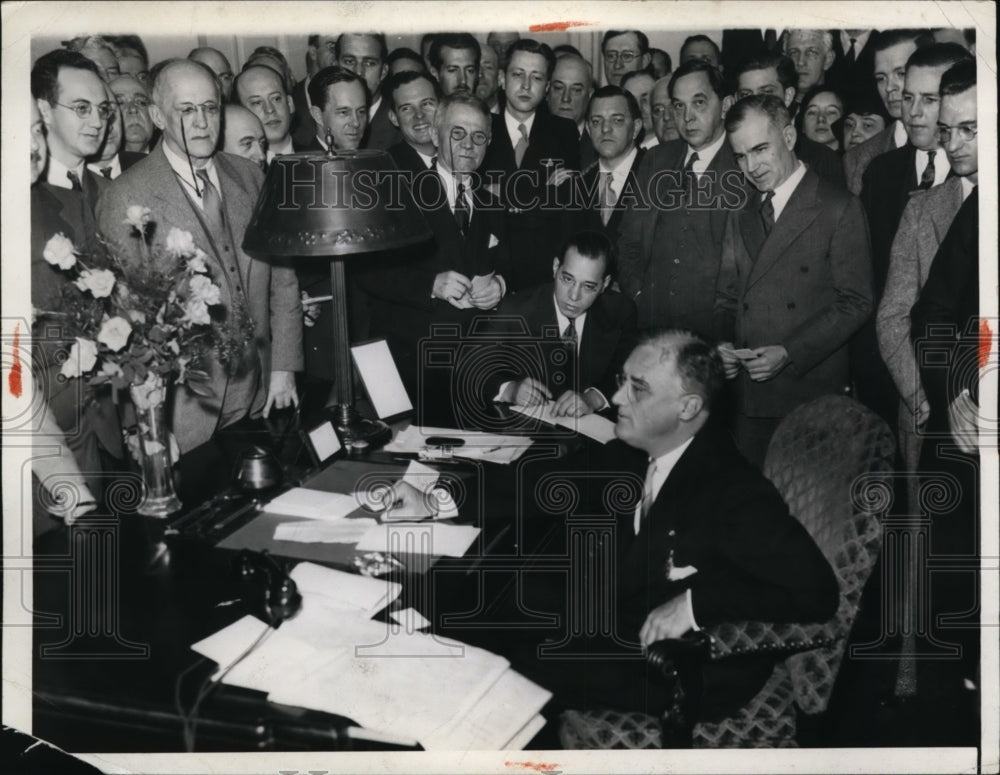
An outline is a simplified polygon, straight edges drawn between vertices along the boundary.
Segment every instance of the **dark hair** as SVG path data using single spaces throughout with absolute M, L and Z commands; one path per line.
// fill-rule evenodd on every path
M 737 82 L 740 75 L 757 70 L 775 69 L 779 83 L 783 89 L 794 88 L 797 84 L 797 72 L 793 61 L 783 54 L 763 51 L 750 57 L 742 62 L 737 69 L 736 76 Z
M 285 80 L 281 74 L 273 68 L 267 65 L 261 64 L 247 64 L 239 74 L 234 78 L 232 86 L 232 94 L 234 99 L 242 105 L 243 104 L 239 96 L 238 85 L 243 76 L 253 69 L 263 69 L 271 72 L 276 76 L 283 91 L 287 94 L 287 90 Z
M 450 95 L 440 97 L 436 114 L 435 113 L 434 126 L 436 131 L 441 119 L 452 106 L 460 104 L 468 106 L 476 110 L 486 118 L 487 122 L 487 128 L 488 132 L 490 128 L 491 114 L 489 108 L 482 100 L 472 95 L 461 92 L 457 92 Z
M 308 91 L 310 102 L 321 110 L 325 109 L 328 103 L 328 87 L 337 83 L 359 83 L 364 91 L 366 103 L 370 103 L 371 96 L 368 91 L 367 85 L 363 78 L 351 71 L 338 66 L 329 66 L 317 72 L 310 81 Z
M 710 412 L 720 402 L 726 381 L 723 363 L 716 347 L 699 333 L 686 329 L 666 329 L 649 332 L 641 336 L 637 346 L 651 346 L 661 349 L 661 362 L 668 357 L 672 357 L 685 390 L 699 394 L 703 400 L 703 408 Z
M 668 86 L 668 95 L 672 100 L 675 84 L 680 78 L 695 73 L 702 72 L 707 75 L 710 87 L 721 100 L 729 95 L 729 87 L 720 70 L 709 63 L 699 59 L 695 59 L 680 64 L 678 68 L 671 74 Z
M 445 47 L 458 50 L 466 49 L 475 51 L 475 64 L 478 69 L 481 58 L 481 46 L 475 37 L 468 33 L 435 33 L 428 56 L 431 66 L 438 71 L 443 63 L 441 50 Z
M 685 39 L 680 49 L 680 56 L 683 60 L 683 53 L 685 48 L 690 45 L 696 43 L 708 43 L 712 48 L 715 53 L 717 61 L 721 61 L 721 51 L 718 45 L 710 38 L 706 35 L 702 34 L 696 34 Z
M 216 92 L 221 100 L 223 91 L 220 80 L 212 69 L 199 61 L 180 57 L 176 57 L 158 62 L 149 69 L 149 93 L 155 103 L 161 80 L 167 70 L 182 63 L 195 67 L 209 77 L 215 86 Z
M 914 42 L 918 48 L 933 42 L 930 31 L 922 29 L 892 29 L 883 31 L 876 35 L 872 43 L 874 52 L 880 52 L 906 42 Z
M 385 58 L 385 63 L 391 66 L 394 62 L 405 59 L 411 60 L 419 63 L 422 70 L 425 69 L 425 64 L 421 55 L 412 49 L 407 47 L 398 47 L 390 52 Z
M 725 117 L 725 128 L 728 133 L 735 130 L 744 122 L 751 112 L 763 113 L 776 126 L 782 129 L 790 124 L 790 119 L 788 110 L 784 104 L 783 100 L 773 95 L 750 95 L 738 101 L 730 108 Z
M 506 52 L 504 65 L 505 71 L 509 64 L 514 53 L 520 51 L 528 53 L 537 54 L 543 56 L 547 64 L 547 79 L 551 79 L 556 63 L 556 57 L 551 48 L 547 44 L 539 42 L 533 39 L 528 38 L 526 39 L 520 39 L 511 43 Z
M 388 54 L 388 49 L 386 40 L 386 36 L 382 33 L 343 33 L 337 37 L 335 44 L 335 57 L 339 60 L 341 53 L 341 42 L 346 35 L 362 35 L 374 38 L 378 43 L 380 47 L 380 56 L 384 64 Z
M 578 57 L 583 58 L 581 52 L 574 46 L 567 44 L 564 44 L 557 46 L 552 49 L 557 58 L 561 55 L 566 54 L 570 54 Z
M 604 53 L 608 41 L 615 37 L 628 34 L 634 34 L 637 38 L 640 56 L 647 54 L 649 51 L 649 43 L 647 35 L 640 31 L 636 30 L 608 30 L 603 36 L 601 44 L 601 52 Z
M 426 81 L 431 85 L 435 95 L 440 99 L 441 95 L 439 85 L 436 80 L 424 72 L 408 71 L 403 71 L 387 76 L 382 83 L 381 90 L 383 98 L 387 101 L 387 105 L 389 110 L 395 111 L 396 107 L 394 92 L 401 87 L 405 85 L 421 79 Z
M 970 57 L 957 62 L 942 75 L 940 85 L 940 93 L 942 97 L 960 94 L 976 86 L 977 82 L 977 69 L 975 60 Z
M 933 43 L 917 49 L 908 59 L 906 65 L 906 71 L 913 67 L 928 67 L 932 68 L 949 67 L 963 60 L 972 59 L 971 53 L 959 44 L 951 42 L 944 43 Z
M 285 55 L 278 49 L 273 46 L 258 46 L 248 57 L 242 69 L 245 70 L 249 67 L 254 65 L 254 59 L 262 57 L 269 57 L 277 60 L 281 68 L 280 74 L 284 82 L 287 93 L 292 93 L 295 86 L 295 80 Z
M 876 115 L 882 117 L 887 127 L 893 122 L 881 98 L 871 89 L 858 88 L 852 91 L 845 93 L 844 116 L 852 114 L 865 115 Z
M 52 104 L 58 101 L 59 95 L 58 76 L 61 68 L 71 68 L 90 71 L 100 79 L 100 71 L 96 64 L 82 54 L 64 49 L 57 49 L 47 53 L 39 58 L 33 65 L 30 76 L 32 96 L 36 99 L 43 99 Z
M 632 71 L 624 74 L 621 79 L 619 84 L 622 88 L 626 87 L 628 81 L 638 77 L 645 76 L 652 78 L 654 82 L 657 80 L 656 76 L 651 72 L 650 68 L 644 68 L 644 69 Z
M 614 272 L 616 261 L 616 256 L 614 244 L 603 232 L 589 231 L 575 232 L 564 240 L 557 255 L 561 266 L 569 249 L 573 248 L 583 257 L 592 260 L 604 260 L 604 266 L 603 277 L 611 276 Z
M 628 105 L 629 111 L 633 120 L 641 120 L 642 116 L 641 109 L 637 100 L 634 96 L 623 87 L 611 85 L 606 85 L 594 91 L 589 101 L 586 115 L 589 117 L 590 110 L 595 100 L 600 98 L 621 97 L 625 99 Z
M 822 84 L 817 84 L 807 91 L 799 103 L 800 107 L 796 114 L 794 121 L 797 131 L 803 131 L 805 114 L 810 102 L 818 95 L 822 93 L 827 92 L 834 94 L 841 103 L 842 115 L 846 115 L 846 110 L 847 102 L 843 93 L 841 90 Z
M 122 34 L 120 35 L 107 35 L 101 36 L 111 45 L 120 49 L 131 49 L 140 55 L 148 68 L 149 62 L 148 51 L 143 41 L 140 36 L 133 34 Z
M 665 51 L 661 49 L 657 48 L 650 48 L 649 51 L 652 59 L 653 55 L 659 54 L 663 56 L 665 60 L 666 68 L 667 73 L 671 72 L 673 68 L 672 60 L 669 54 Z

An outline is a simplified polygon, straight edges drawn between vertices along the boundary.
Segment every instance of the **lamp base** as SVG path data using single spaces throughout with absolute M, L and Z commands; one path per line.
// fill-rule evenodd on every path
M 341 404 L 335 407 L 333 421 L 342 443 L 346 448 L 350 448 L 353 443 L 362 441 L 367 443 L 369 450 L 382 446 L 392 438 L 392 431 L 387 424 L 379 420 L 372 420 L 361 417 L 353 407 Z

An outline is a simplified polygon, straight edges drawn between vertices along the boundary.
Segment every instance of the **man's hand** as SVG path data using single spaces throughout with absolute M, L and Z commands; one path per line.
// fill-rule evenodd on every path
M 566 391 L 557 399 L 552 409 L 552 414 L 557 417 L 580 417 L 592 413 L 597 410 L 588 402 L 586 395 L 572 391 Z
M 533 378 L 528 377 L 518 382 L 510 383 L 504 397 L 511 404 L 522 406 L 534 406 L 542 404 L 551 399 L 551 393 L 544 384 Z
M 923 428 L 929 420 L 930 414 L 930 407 L 929 403 L 926 399 L 922 399 L 918 408 L 914 415 L 915 428 Z
M 751 379 L 758 382 L 766 381 L 775 377 L 787 364 L 789 360 L 788 353 L 784 346 L 778 345 L 754 348 L 755 358 L 744 362 L 745 367 Z
M 967 388 L 957 395 L 948 407 L 948 418 L 950 431 L 953 439 L 961 451 L 967 454 L 975 454 L 978 447 L 978 420 L 979 408 L 972 398 Z
M 734 347 L 731 342 L 723 342 L 718 345 L 717 349 L 723 362 L 725 377 L 728 379 L 733 379 L 738 375 L 741 363 L 740 359 L 733 354 Z
M 432 297 L 448 302 L 457 308 L 461 308 L 459 301 L 471 290 L 471 280 L 458 272 L 449 270 L 435 275 L 432 291 Z
M 644 648 L 658 641 L 665 639 L 679 638 L 692 628 L 690 613 L 688 609 L 687 594 L 683 593 L 652 610 L 648 615 L 640 631 L 640 642 Z
M 430 492 L 423 492 L 407 482 L 400 480 L 386 490 L 382 503 L 384 510 L 383 519 L 387 520 L 408 518 L 421 519 L 436 516 L 439 510 L 437 498 Z
M 263 412 L 265 418 L 269 416 L 271 408 L 283 409 L 293 405 L 298 407 L 298 398 L 295 383 L 294 372 L 276 370 L 271 372 L 268 392 Z
M 489 281 L 481 290 L 470 295 L 470 301 L 473 307 L 483 310 L 487 310 L 492 309 L 498 305 L 503 295 L 503 286 L 498 278 L 494 276 Z

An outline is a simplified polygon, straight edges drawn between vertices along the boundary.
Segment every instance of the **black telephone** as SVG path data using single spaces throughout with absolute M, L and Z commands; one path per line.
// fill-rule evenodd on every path
M 263 583 L 264 593 L 263 604 L 264 612 L 271 626 L 277 628 L 283 621 L 294 617 L 301 608 L 302 597 L 297 588 L 295 581 L 291 579 L 284 567 L 267 551 L 255 552 L 243 549 L 236 561 L 238 573 L 241 581 Z

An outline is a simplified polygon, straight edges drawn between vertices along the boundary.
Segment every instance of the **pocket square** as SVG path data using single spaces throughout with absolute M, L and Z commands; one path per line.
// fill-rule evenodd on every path
M 491 249 L 495 247 L 499 244 L 499 240 L 494 234 L 490 234 L 488 248 Z
M 675 566 L 670 568 L 668 575 L 668 580 L 673 581 L 680 581 L 698 572 L 698 569 L 694 566 L 683 566 L 679 567 Z

